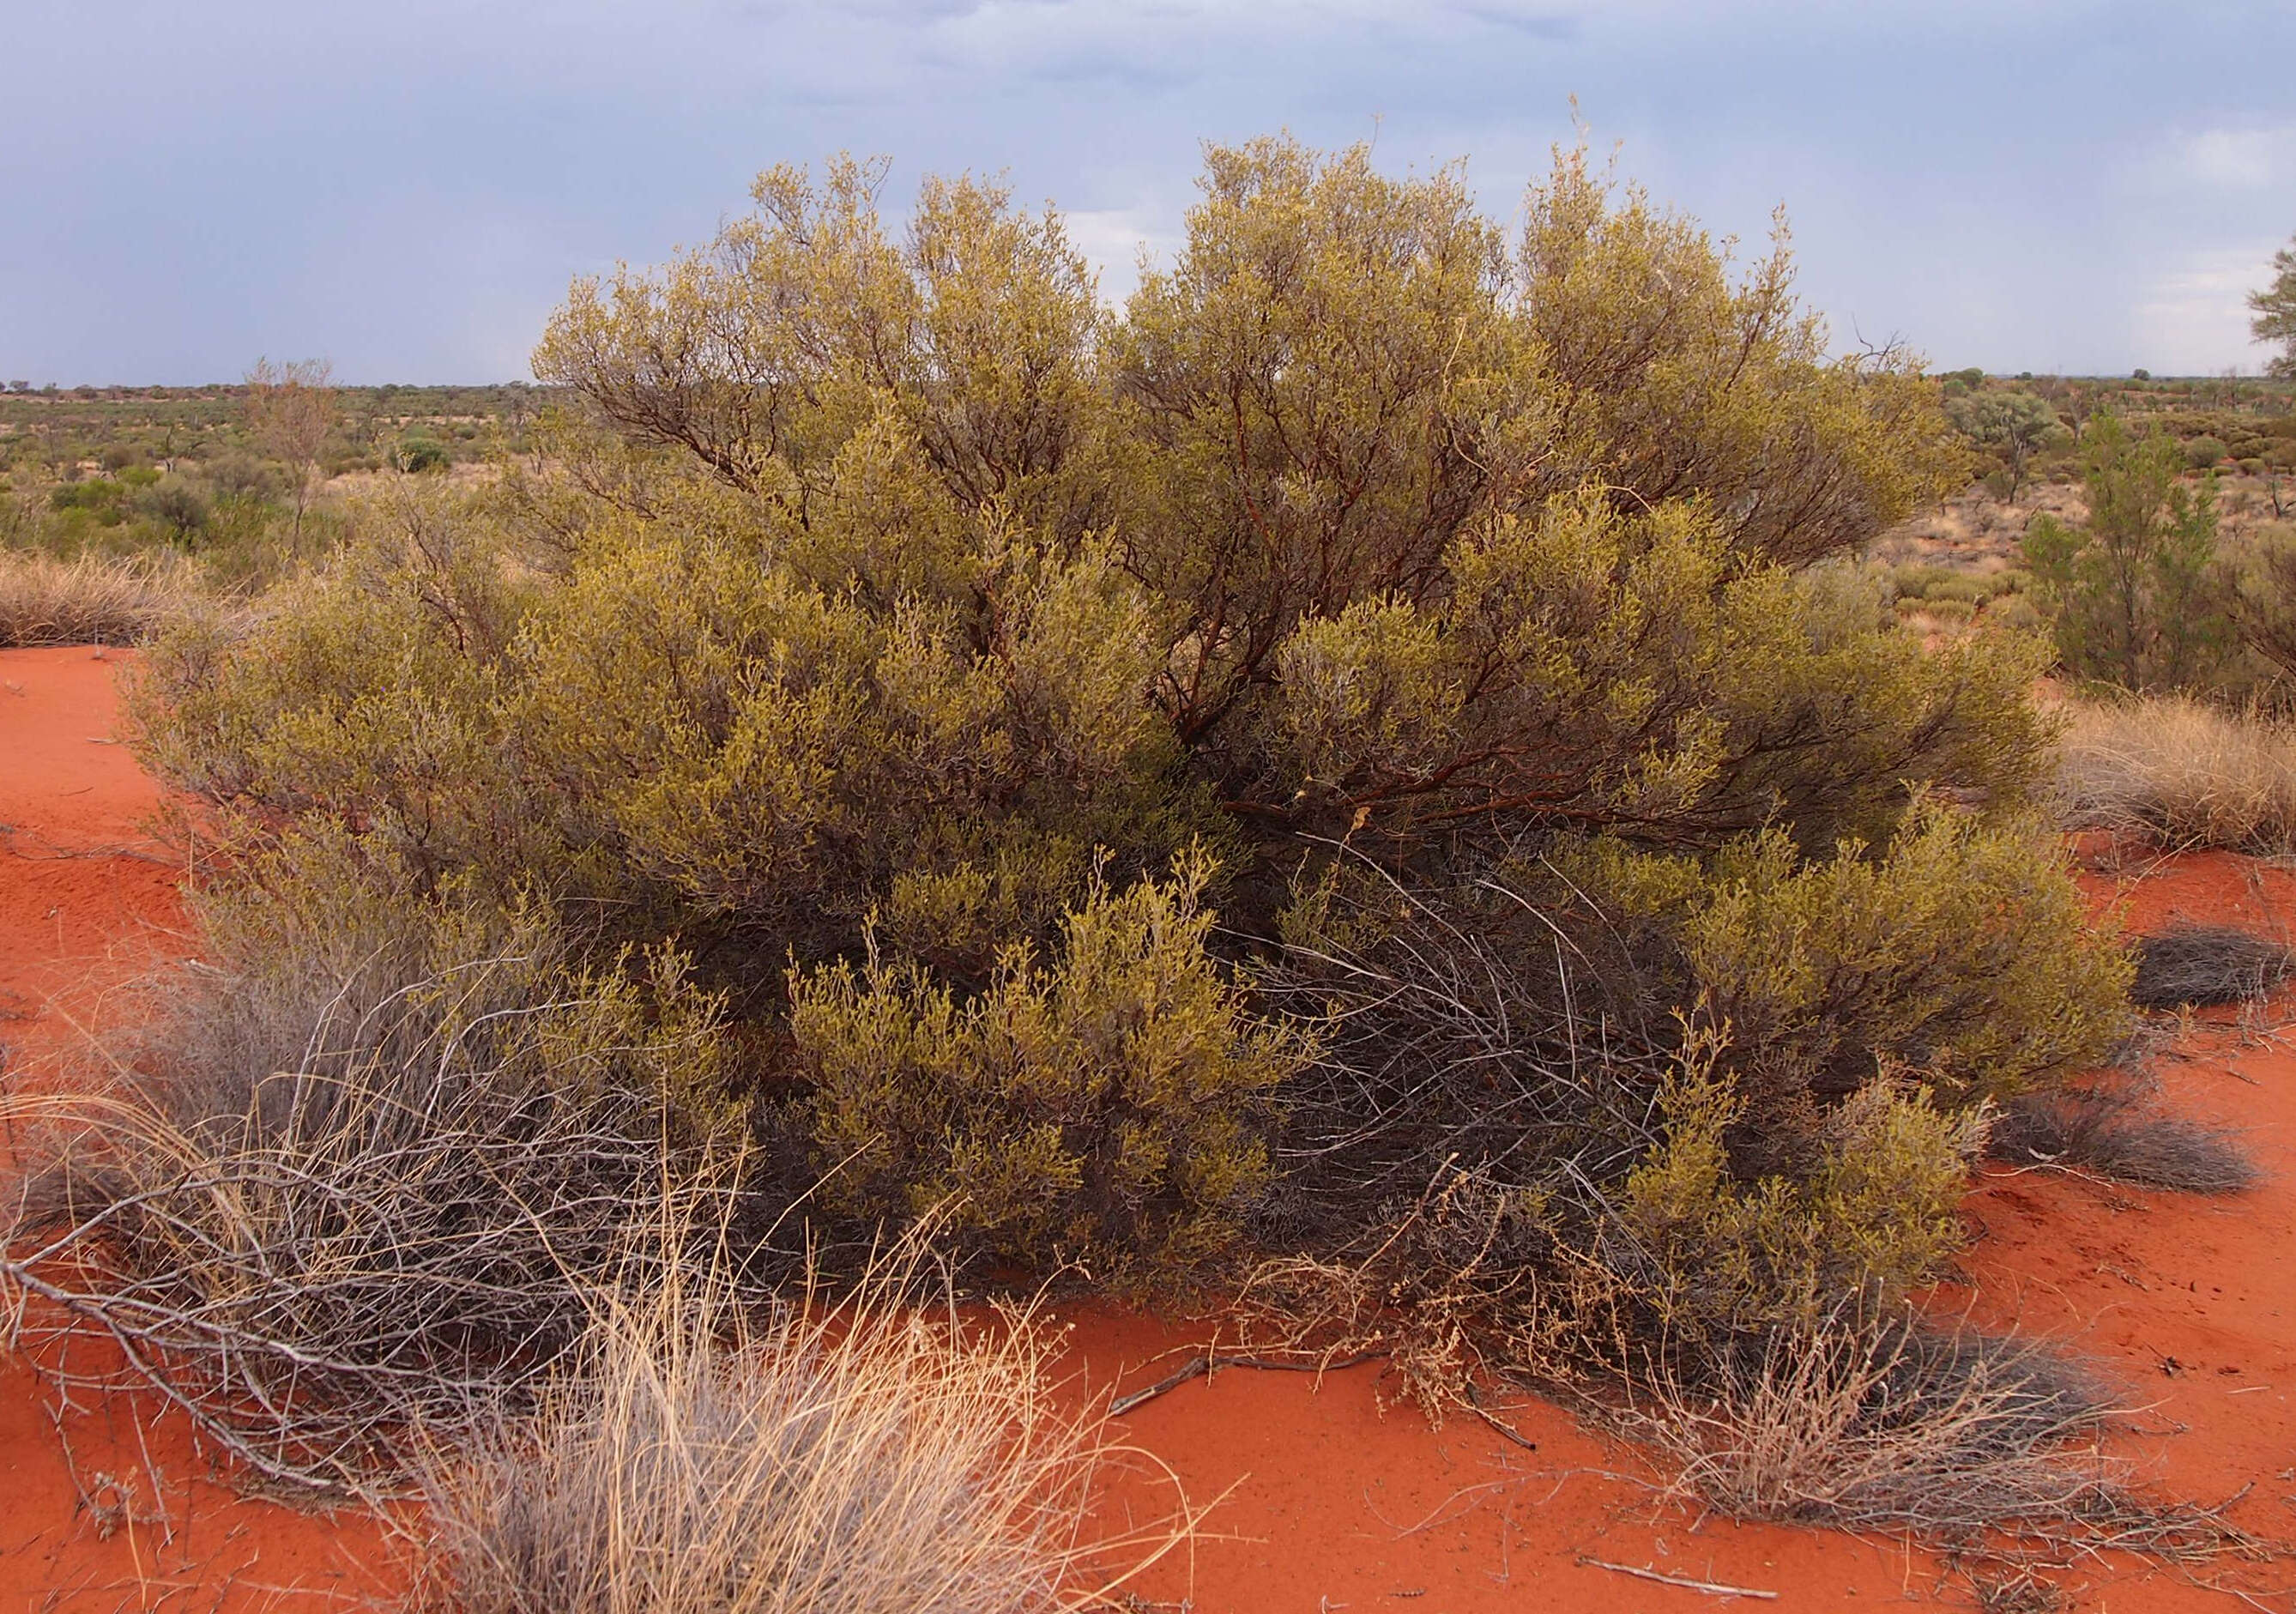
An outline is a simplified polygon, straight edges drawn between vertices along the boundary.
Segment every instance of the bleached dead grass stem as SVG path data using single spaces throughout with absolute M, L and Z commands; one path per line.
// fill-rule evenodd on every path
M 1663 1451 L 1677 1466 L 1677 1489 L 1731 1517 L 1823 1524 L 1859 1533 L 1916 1536 L 1977 1556 L 2126 1549 L 2175 1562 L 2195 1562 L 2263 1546 L 2207 1508 L 2152 1503 L 2131 1487 L 2132 1465 L 2106 1453 L 2097 1439 L 2106 1409 L 2083 1378 L 2040 1347 L 1966 1333 L 1933 1333 L 1910 1318 L 1853 1322 L 1841 1319 L 1775 1334 L 1727 1382 L 1694 1389 L 1655 1377 L 1620 1420 L 1627 1433 Z
M 1053 1339 L 1027 1308 L 970 1321 L 951 1299 L 922 1309 L 910 1304 L 919 1259 L 914 1245 L 832 1302 L 814 1291 L 757 1321 L 721 1285 L 684 1273 L 644 1297 L 603 1290 L 581 1367 L 553 1377 L 530 1415 L 504 1421 L 470 1446 L 435 1447 L 422 1469 L 427 1546 L 412 1606 L 458 1614 L 1043 1614 L 1109 1605 L 1123 1584 L 1186 1540 L 1194 1520 L 1183 1503 L 1167 1521 L 1108 1537 L 1093 1533 L 1095 1490 L 1114 1455 L 1099 1421 L 1062 1403 L 1048 1367 Z

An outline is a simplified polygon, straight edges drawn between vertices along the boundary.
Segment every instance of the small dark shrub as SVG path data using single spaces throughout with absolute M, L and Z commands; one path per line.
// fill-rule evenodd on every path
M 196 487 L 179 477 L 169 477 L 145 491 L 137 503 L 142 512 L 165 524 L 179 543 L 187 543 L 208 524 L 211 512 L 209 504 Z
M 2136 970 L 2130 990 L 2132 1001 L 2144 1009 L 2160 1009 L 2230 1004 L 2264 997 L 2285 982 L 2296 955 L 2284 946 L 2230 925 L 2187 924 L 2138 939 Z
M 398 469 L 408 473 L 443 472 L 452 465 L 452 454 L 446 445 L 433 438 L 414 437 L 403 439 L 393 453 L 392 458 Z
M 2162 1112 L 2139 1085 L 2125 1077 L 2095 1077 L 2059 1091 L 2023 1094 L 2009 1102 L 1996 1121 L 1988 1143 L 1990 1157 L 2012 1164 L 2070 1167 L 2138 1185 L 2200 1193 L 2231 1193 L 2251 1187 L 2259 1175 L 2234 1134 Z

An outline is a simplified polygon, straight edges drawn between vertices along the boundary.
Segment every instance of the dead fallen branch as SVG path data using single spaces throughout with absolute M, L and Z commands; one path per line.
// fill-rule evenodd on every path
M 1107 1415 L 1119 1418 L 1190 1381 L 1218 1371 L 1235 1368 L 1304 1372 L 1317 1374 L 1347 1369 L 1386 1356 L 1384 1351 L 1365 1351 L 1334 1359 L 1290 1361 L 1255 1356 L 1204 1355 L 1194 1357 L 1183 1367 L 1156 1383 L 1111 1401 Z
M 1743 1587 L 1670 1575 L 1651 1569 L 1619 1564 L 1582 1555 L 1575 1561 L 1581 1566 L 1600 1569 L 1663 1585 L 1722 1597 L 1741 1597 L 1775 1602 L 1780 1594 L 1775 1591 Z

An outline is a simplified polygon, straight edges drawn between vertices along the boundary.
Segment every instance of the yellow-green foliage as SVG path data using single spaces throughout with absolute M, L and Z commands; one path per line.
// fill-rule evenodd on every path
M 1847 1292 L 1892 1300 L 1932 1276 L 1963 1240 L 1957 1208 L 1970 1162 L 1981 1146 L 1987 1117 L 1982 1108 L 1958 1115 L 1939 1108 L 1920 1086 L 1883 1073 L 1860 1086 L 1826 1117 L 1816 1157 L 1800 1175 L 1745 1178 L 1733 1171 L 1726 1135 L 1743 1117 L 1742 1100 L 1716 1063 L 1725 1046 L 1713 1038 L 1696 1038 L 1660 1096 L 1669 1135 L 1625 1180 L 1619 1211 L 1641 1258 L 1634 1285 L 1676 1336 L 1819 1322 L 1835 1298 Z
M 1848 842 L 1825 862 L 1802 863 L 1784 834 L 1771 832 L 1734 850 L 1718 864 L 1715 893 L 1684 929 L 1688 963 L 1706 1012 L 1735 1047 L 1742 1077 L 1779 1106 L 1855 1094 L 1892 1066 L 1902 1066 L 1954 1105 L 2009 1094 L 2102 1061 L 2126 1028 L 2131 963 L 2109 929 L 2090 927 L 2079 892 L 2048 830 L 2036 822 L 1986 820 L 1926 800 L 1879 855 Z
M 902 589 L 879 608 L 857 588 L 824 589 L 733 543 L 641 534 L 582 568 L 539 616 L 521 652 L 523 727 L 554 764 L 566 796 L 598 812 L 630 859 L 702 910 L 783 928 L 825 917 L 849 939 L 865 908 L 900 882 L 962 877 L 980 864 L 1032 886 L 1018 901 L 1033 916 L 1075 890 L 1091 846 L 1168 847 L 1168 803 L 1144 797 L 1138 782 L 1169 758 L 1168 729 L 1145 698 L 1160 649 L 1148 602 L 1096 545 L 1059 558 L 1036 547 L 992 547 L 974 563 L 972 587 L 985 612 Z
M 1930 384 L 1898 353 L 1828 363 L 1824 323 L 1797 304 L 1784 218 L 1776 219 L 1769 253 L 1733 285 L 1727 259 L 1694 222 L 1657 209 L 1636 185 L 1618 197 L 1611 175 L 1594 169 L 1584 148 L 1558 154 L 1550 176 L 1532 187 L 1520 258 L 1521 298 L 1546 373 L 1542 396 L 1559 421 L 1564 476 L 1603 484 L 1636 504 L 1664 502 L 1694 489 L 1709 501 L 1733 548 L 1797 564 L 1835 553 L 1953 485 L 1964 464 Z
M 1295 818 L 1408 837 L 1474 819 L 1612 823 L 1649 837 L 1710 842 L 1781 819 L 1819 845 L 1839 833 L 1887 831 L 1913 782 L 1941 779 L 2017 799 L 2037 785 L 2045 731 L 2028 695 L 2040 661 L 2028 641 L 1993 635 L 1931 652 L 1887 627 L 1874 590 L 1743 558 L 1702 505 L 1677 504 L 1630 518 L 1586 498 L 1561 503 L 1456 544 L 1447 557 L 1451 587 L 1424 606 L 1392 596 L 1357 601 L 1334 616 L 1301 624 L 1280 649 L 1272 744 Z
M 985 992 L 964 1000 L 920 966 L 879 962 L 791 972 L 791 1033 L 815 1085 L 814 1109 L 829 1201 L 857 1213 L 910 1219 L 953 1200 L 952 1218 L 998 1258 L 1031 1267 L 1073 1260 L 1099 1281 L 1135 1285 L 1179 1278 L 1235 1249 L 1243 1217 L 1268 1182 L 1265 1133 L 1269 1095 L 1312 1051 L 1300 1034 L 1256 1020 L 1227 973 L 1204 949 L 1215 915 L 1200 902 L 1209 866 L 1189 858 L 1167 881 L 1144 880 L 1119 894 L 1098 886 L 1066 916 L 1056 954 L 1044 961 L 1025 943 L 1007 950 Z
M 152 647 L 129 685 L 128 707 L 145 757 L 161 773 L 203 795 L 273 815 L 313 813 L 352 821 L 392 842 L 422 876 L 475 867 L 512 877 L 553 861 L 559 845 L 540 833 L 552 821 L 527 799 L 497 699 L 505 659 L 530 598 L 499 537 L 445 492 L 408 490 L 399 503 L 367 512 L 363 538 L 340 552 L 327 569 L 293 580 L 267 597 L 253 622 L 213 613 L 196 615 Z

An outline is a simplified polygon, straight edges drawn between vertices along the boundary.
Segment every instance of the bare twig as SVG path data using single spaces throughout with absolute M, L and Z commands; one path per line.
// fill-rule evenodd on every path
M 1649 1569 L 1620 1564 L 1580 1555 L 1575 1560 L 1580 1566 L 1595 1568 L 1676 1587 L 1722 1597 L 1742 1597 L 1775 1602 L 1781 1595 L 1775 1591 L 1750 1588 L 1669 1575 Z

